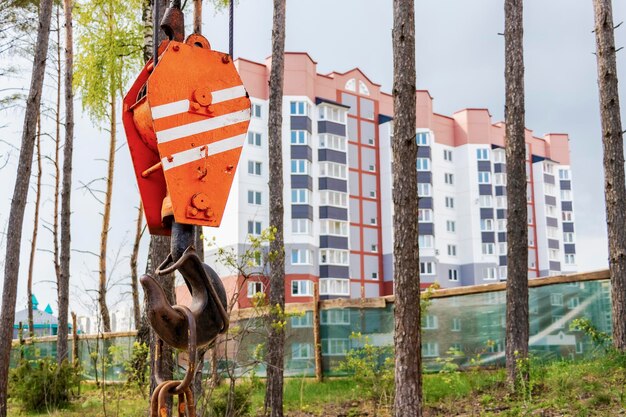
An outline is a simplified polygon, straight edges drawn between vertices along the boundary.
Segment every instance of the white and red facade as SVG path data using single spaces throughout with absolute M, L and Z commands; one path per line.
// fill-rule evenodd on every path
M 393 294 L 393 242 L 391 184 L 391 140 L 393 132 L 393 99 L 358 69 L 343 73 L 317 74 L 315 62 L 305 53 L 286 53 L 285 58 L 285 77 L 283 107 L 283 157 L 285 214 L 286 302 L 311 301 L 312 282 L 319 282 L 321 298 L 350 297 L 355 299 Z M 421 282 L 426 286 L 435 281 L 444 287 L 485 283 L 506 279 L 506 186 L 503 123 L 493 123 L 486 109 L 464 109 L 448 117 L 432 112 L 432 97 L 425 91 L 417 91 L 417 139 L 420 146 L 416 163 L 420 194 L 420 234 Z M 258 233 L 269 226 L 267 127 L 270 61 L 263 64 L 240 59 L 236 63 L 252 102 L 252 118 L 221 228 L 204 230 L 212 245 L 206 248 L 208 260 L 217 270 L 231 290 L 237 285 L 243 285 L 238 307 L 247 307 L 254 292 L 265 288 L 260 278 L 258 284 L 244 283 L 230 270 L 215 263 L 216 247 L 231 248 L 240 253 L 246 249 L 249 235 Z M 568 135 L 552 134 L 539 138 L 526 131 L 529 201 L 529 278 L 575 271 L 575 251 Z

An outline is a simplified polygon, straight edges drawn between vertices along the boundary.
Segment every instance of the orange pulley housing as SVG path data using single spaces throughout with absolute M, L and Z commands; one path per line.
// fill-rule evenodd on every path
M 162 221 L 172 215 L 177 223 L 218 227 L 221 221 L 250 121 L 250 101 L 239 75 L 229 55 L 211 50 L 208 41 L 200 35 L 192 34 L 184 42 L 166 41 L 160 46 L 158 64 L 154 66 L 152 60 L 147 63 L 125 97 L 123 103 L 123 122 L 148 225 L 151 234 L 168 235 L 171 227 Z

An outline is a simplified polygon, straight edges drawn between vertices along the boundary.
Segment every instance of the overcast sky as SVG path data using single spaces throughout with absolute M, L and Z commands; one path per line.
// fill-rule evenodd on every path
M 594 49 L 592 0 L 529 0 L 525 4 L 526 123 L 539 136 L 551 132 L 565 132 L 570 134 L 577 238 L 578 268 L 582 271 L 607 267 L 607 256 L 602 174 L 601 140 Z M 428 89 L 434 98 L 434 111 L 448 115 L 467 106 L 489 108 L 495 122 L 503 119 L 504 87 L 503 14 L 503 0 L 416 0 L 417 83 L 419 89 Z M 307 51 L 318 64 L 318 72 L 344 71 L 358 67 L 385 91 L 390 92 L 393 78 L 391 36 L 393 3 L 389 0 L 287 0 L 286 51 Z M 108 135 L 84 117 L 77 122 L 75 144 L 72 249 L 97 253 L 101 224 L 101 206 L 79 185 L 105 176 Z M 113 280 L 128 283 L 129 277 L 128 255 L 131 250 L 138 195 L 127 149 L 124 145 L 117 153 L 109 263 L 113 267 L 118 252 L 118 265 L 112 272 Z M 262 62 L 271 52 L 272 1 L 268 0 L 240 0 L 235 11 L 235 56 Z M 71 309 L 86 312 L 97 281 L 97 258 L 89 253 L 73 252 L 72 260 Z M 49 302 L 56 312 L 56 292 L 51 256 L 43 251 L 38 251 L 34 290 L 43 308 Z M 10 153 L 9 163 L 0 173 L 0 229 L 5 232 L 15 176 L 18 152 L 0 142 L 0 160 Z M 227 51 L 228 42 L 227 15 L 214 12 L 205 1 L 204 14 L 204 33 L 215 49 Z M 33 213 L 34 192 L 30 195 L 25 221 L 17 310 L 26 307 L 25 288 Z M 19 110 L 0 114 L 0 137 L 18 147 L 23 116 Z M 45 193 L 41 213 L 44 224 L 52 219 L 51 164 L 45 163 Z M 618 74 L 623 80 L 621 85 L 622 109 L 626 108 L 626 51 L 618 54 Z M 15 78 L 0 80 L 0 87 L 27 85 L 30 72 L 26 71 Z M 626 2 L 614 0 L 614 19 L 616 24 L 626 19 Z M 128 287 L 119 287 L 112 297 L 112 304 L 121 305 L 129 300 Z M 626 28 L 626 24 L 616 31 L 616 46 L 626 46 Z M 40 229 L 40 248 L 51 248 L 50 232 Z M 144 268 L 148 241 L 144 237 L 139 268 Z M 44 153 L 52 153 L 52 143 L 45 143 Z M 125 144 L 125 136 L 120 133 L 119 144 Z M 54 92 L 48 91 L 45 98 L 52 100 Z M 2 237 L 1 250 L 3 259 L 5 245 Z

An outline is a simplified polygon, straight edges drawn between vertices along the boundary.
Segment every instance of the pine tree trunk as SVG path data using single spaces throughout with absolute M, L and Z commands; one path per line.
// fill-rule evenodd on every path
M 65 28 L 65 89 L 64 93 L 65 111 L 65 139 L 63 153 L 63 173 L 61 203 L 60 267 L 60 274 L 58 284 L 58 303 L 59 315 L 58 320 L 59 324 L 57 342 L 57 350 L 59 363 L 68 356 L 68 326 L 67 326 L 69 303 L 70 260 L 71 240 L 71 194 L 74 131 L 73 82 L 73 26 L 72 17 L 73 5 L 72 0 L 64 0 Z M 79 351 L 74 347 L 75 352 Z
M 193 2 L 194 6 L 193 13 L 193 32 L 196 33 L 201 34 L 202 28 L 202 0 L 194 0 Z
M 31 83 L 25 108 L 25 112 L 21 146 L 16 179 L 11 206 L 7 231 L 4 279 L 0 320 L 3 324 L 0 328 L 0 417 L 7 417 L 7 396 L 9 365 L 13 328 L 12 324 L 15 318 L 15 311 L 23 221 L 29 186 L 36 135 L 37 116 L 39 112 L 47 56 L 52 8 L 52 0 L 41 0 L 39 8 L 39 22 L 35 53 L 32 70 Z
M 139 203 L 136 225 L 136 234 L 130 259 L 131 279 L 131 286 L 133 305 L 133 313 L 135 330 L 139 330 L 141 323 L 141 308 L 139 298 L 139 292 L 138 271 L 137 267 L 138 263 L 138 256 L 141 239 L 143 232 L 143 207 L 141 201 Z
M 175 304 L 175 289 L 174 285 L 175 279 L 174 274 L 163 276 L 156 276 L 154 272 L 156 268 L 169 254 L 170 250 L 170 237 L 162 236 L 152 236 L 151 241 L 149 254 L 150 264 L 150 269 L 145 272 L 156 277 L 157 282 L 161 285 L 171 305 Z M 174 359 L 174 350 L 168 344 L 163 344 L 160 360 L 162 373 L 161 376 L 165 379 L 173 379 Z M 149 326 L 150 342 L 150 357 L 154 359 L 157 336 L 153 329 Z M 156 387 L 155 373 L 156 371 L 154 360 L 151 360 L 150 369 L 151 380 L 150 393 L 151 395 Z M 171 416 L 171 407 L 172 403 L 171 398 L 168 401 L 168 416 Z M 148 311 L 146 306 L 143 311 Z
M 525 360 L 528 356 L 529 321 L 528 316 L 528 237 L 525 127 L 523 45 L 523 0 L 505 0 L 505 84 L 506 94 L 505 107 L 506 141 L 507 197 L 507 247 L 506 330 L 506 359 L 507 377 L 510 387 L 514 389 L 519 378 L 528 379 L 527 367 L 523 368 L 524 375 L 518 375 L 518 360 Z
M 414 0 L 394 0 L 393 49 L 394 79 L 393 86 L 394 108 L 394 131 L 392 143 L 393 161 L 392 169 L 393 173 L 394 239 L 395 323 L 394 335 L 395 357 L 395 389 L 394 416 L 421 416 L 422 412 L 420 306 L 419 252 L 418 241 L 418 207 L 417 176 L 415 170 L 415 163 L 417 156 L 416 127 L 416 85 Z
M 114 171 L 116 144 L 116 90 L 113 85 L 113 80 L 111 79 L 111 83 L 110 128 L 110 144 L 108 162 L 107 184 L 106 189 L 100 247 L 100 260 L 99 279 L 98 300 L 103 327 L 103 332 L 111 332 L 111 325 L 110 316 L 106 300 L 107 290 L 107 254 L 108 234 L 110 226 L 111 205 L 114 175 Z
M 148 59 L 152 58 L 154 51 L 154 45 L 165 39 L 165 33 L 159 29 L 160 21 L 164 14 L 167 4 L 167 0 L 152 0 L 149 6 L 153 6 L 155 1 L 157 5 L 153 7 L 152 14 L 150 18 L 153 38 L 152 39 L 153 50 L 148 51 L 147 32 L 147 26 L 149 25 L 147 17 L 151 14 L 144 10 L 144 57 Z M 157 236 L 153 235 L 150 239 L 148 257 L 146 267 L 146 273 L 155 276 L 155 270 L 162 261 L 166 259 L 170 252 L 171 238 L 168 236 Z M 156 335 L 149 325 L 145 312 L 147 311 L 146 299 L 144 296 L 144 314 L 142 315 L 141 326 L 138 330 L 138 338 L 143 341 L 146 335 L 150 350 L 150 357 L 154 358 Z M 172 348 L 164 344 L 161 357 L 161 368 L 163 372 L 163 377 L 167 379 L 172 379 L 174 365 Z M 156 276 L 157 283 L 158 281 L 171 304 L 175 303 L 174 273 L 166 276 Z M 150 361 L 150 396 L 156 387 L 155 371 L 154 360 Z M 168 408 L 167 417 L 171 416 L 171 397 L 168 401 Z
M 272 33 L 272 61 L 269 85 L 270 89 L 268 127 L 270 227 L 275 229 L 275 238 L 270 244 L 270 251 L 273 255 L 270 259 L 270 268 L 269 303 L 272 308 L 269 319 L 273 322 L 283 320 L 280 314 L 284 310 L 285 298 L 285 279 L 283 226 L 284 222 L 282 140 L 282 121 L 284 66 L 285 23 L 286 0 L 274 0 L 273 24 Z M 283 391 L 284 351 L 285 335 L 283 329 L 278 326 L 270 326 L 270 332 L 267 345 L 267 382 L 264 409 L 265 414 L 274 417 L 283 417 Z M 278 306 L 280 311 L 276 311 Z
M 600 104 L 605 182 L 605 195 L 609 252 L 609 265 L 611 280 L 613 342 L 616 349 L 626 352 L 626 211 L 626 196 L 623 145 L 623 133 L 620 112 L 614 29 L 611 0 L 594 0 L 596 48 Z
M 53 240 L 53 260 L 56 279 L 58 283 L 60 277 L 59 248 L 59 213 L 60 191 L 61 174 L 60 169 L 60 147 L 61 125 L 60 115 L 61 111 L 61 97 L 62 85 L 61 80 L 62 76 L 61 57 L 61 45 L 60 16 L 60 7 L 56 6 L 56 24 L 57 28 L 56 33 L 56 53 L 57 63 L 56 61 L 57 82 L 55 110 L 55 136 L 54 140 L 55 146 L 54 163 L 54 187 L 53 222 L 52 226 Z
M 37 161 L 37 173 L 36 188 L 35 209 L 33 227 L 33 232 L 31 242 L 31 250 L 29 259 L 29 263 L 27 287 L 28 309 L 28 321 L 29 337 L 35 337 L 32 299 L 33 295 L 32 291 L 34 267 L 34 263 L 36 252 L 38 232 L 39 216 L 41 193 L 42 165 L 41 162 L 41 115 L 38 115 L 37 127 L 36 146 L 37 151 L 36 155 Z

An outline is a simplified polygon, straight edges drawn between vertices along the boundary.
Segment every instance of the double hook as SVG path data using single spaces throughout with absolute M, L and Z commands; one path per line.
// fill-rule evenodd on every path
M 161 285 L 151 275 L 143 275 L 140 280 L 145 292 L 147 301 L 147 317 L 158 338 L 155 351 L 155 375 L 158 385 L 151 398 L 151 417 L 159 416 L 166 405 L 165 401 L 168 396 L 179 395 L 179 416 L 195 417 L 193 394 L 190 388 L 196 369 L 197 347 L 207 345 L 214 341 L 217 336 L 228 329 L 229 321 L 226 311 L 226 292 L 218 274 L 200 259 L 192 245 L 194 230 L 193 226 L 172 222 L 172 249 L 166 260 L 155 270 L 156 274 L 160 276 L 179 271 L 183 277 L 192 297 L 192 301 L 189 307 L 170 304 Z M 187 350 L 189 356 L 187 372 L 182 381 L 166 381 L 161 377 L 160 360 L 163 342 L 178 349 Z

